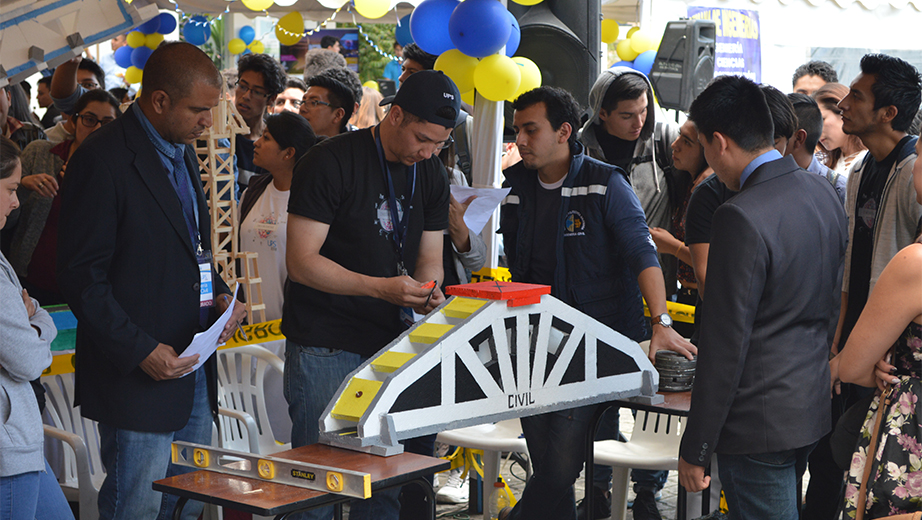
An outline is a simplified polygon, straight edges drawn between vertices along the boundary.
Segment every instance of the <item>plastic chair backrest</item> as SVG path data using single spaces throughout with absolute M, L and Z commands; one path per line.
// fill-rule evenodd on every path
M 268 455 L 291 447 L 278 444 L 272 431 L 268 416 L 265 398 L 265 378 L 269 370 L 274 370 L 281 374 L 284 372 L 284 362 L 277 356 L 259 345 L 248 345 L 234 348 L 218 350 L 218 395 L 220 406 L 247 413 L 255 420 L 258 430 L 259 453 Z M 222 447 L 243 451 L 250 451 L 246 430 L 238 420 L 222 416 Z
M 629 442 L 642 444 L 650 447 L 659 446 L 666 448 L 677 448 L 681 440 L 685 425 L 685 418 L 678 416 L 645 411 L 637 411 L 631 437 Z

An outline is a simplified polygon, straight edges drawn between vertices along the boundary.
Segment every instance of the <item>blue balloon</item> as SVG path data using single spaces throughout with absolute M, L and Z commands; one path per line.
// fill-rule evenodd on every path
M 145 46 L 140 46 L 132 50 L 131 57 L 131 65 L 132 65 L 140 69 L 143 69 L 148 59 L 153 52 L 153 50 Z
M 169 13 L 160 13 L 159 17 L 160 21 L 160 25 L 157 31 L 159 33 L 165 35 L 172 33 L 177 27 L 177 22 L 175 17 Z
M 450 19 L 455 8 L 461 3 L 457 0 L 423 0 L 413 11 L 410 18 L 410 29 L 413 40 L 423 50 L 431 54 L 439 55 L 448 50 L 454 48 L 448 29 Z
M 636 57 L 633 63 L 634 68 L 645 75 L 649 76 L 656 57 L 657 51 L 653 50 L 649 50 L 642 53 Z
M 197 15 L 190 18 L 183 26 L 183 38 L 188 42 L 194 45 L 202 45 L 209 39 L 211 34 L 210 25 L 204 16 Z
M 137 30 L 144 34 L 151 34 L 155 33 L 159 30 L 161 22 L 159 15 L 151 19 L 138 27 Z
M 465 0 L 454 11 L 449 21 L 449 34 L 452 42 L 456 48 L 466 55 L 478 58 L 482 58 L 494 54 L 502 48 L 510 38 L 512 27 L 508 19 L 506 8 L 495 0 Z
M 509 20 L 512 26 L 512 29 L 508 40 L 505 47 L 505 54 L 509 57 L 513 57 L 519 46 L 521 39 L 521 30 L 518 22 L 514 15 L 507 10 Z
M 132 52 L 134 49 L 126 45 L 116 50 L 114 54 L 114 58 L 118 66 L 126 69 L 132 65 L 131 58 Z
M 406 15 L 400 19 L 395 32 L 395 38 L 398 44 L 404 47 L 414 41 L 410 29 L 410 19 L 411 15 Z
M 613 64 L 611 68 L 618 67 L 627 67 L 633 69 L 634 67 L 634 63 L 629 61 L 620 61 L 614 64 Z
M 249 45 L 254 40 L 255 36 L 255 29 L 251 26 L 247 25 L 240 28 L 238 35 L 241 40 L 243 40 L 246 45 Z

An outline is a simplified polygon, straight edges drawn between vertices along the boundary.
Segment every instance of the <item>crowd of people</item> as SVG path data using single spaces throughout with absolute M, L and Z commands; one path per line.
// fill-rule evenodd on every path
M 42 119 L 32 114 L 22 85 L 5 86 L 0 93 L 0 292 L 5 292 L 0 313 L 0 413 L 7 436 L 0 438 L 0 518 L 68 518 L 69 511 L 42 452 L 40 372 L 50 364 L 54 326 L 40 304 L 67 303 L 77 318 L 76 401 L 83 415 L 98 422 L 106 477 L 98 496 L 101 519 L 170 517 L 176 498 L 153 492 L 149 482 L 189 470 L 170 463 L 168 445 L 176 439 L 209 445 L 216 406 L 215 358 L 179 357 L 192 338 L 230 305 L 233 294 L 213 267 L 210 222 L 193 146 L 213 123 L 211 111 L 227 93 L 246 130 L 234 138 L 240 249 L 258 252 L 267 320 L 281 319 L 286 342 L 283 392 L 288 404 L 294 448 L 318 442 L 318 420 L 345 377 L 419 318 L 445 302 L 444 287 L 464 283 L 488 261 L 484 239 L 463 222 L 470 200 L 455 200 L 449 186 L 472 184 L 471 119 L 451 78 L 433 69 L 435 58 L 412 43 L 400 49 L 398 94 L 386 98 L 361 83 L 332 46 L 308 53 L 304 79 L 289 77 L 275 57 L 244 54 L 233 71 L 219 71 L 202 51 L 188 43 L 168 42 L 150 54 L 139 95 L 105 90 L 107 73 L 90 59 L 70 59 L 37 83 Z M 551 285 L 552 295 L 634 341 L 650 340 L 649 358 L 666 349 L 697 361 L 697 375 L 679 460 L 679 481 L 689 492 L 720 484 L 732 518 L 873 518 L 920 509 L 922 424 L 915 406 L 922 390 L 922 266 L 922 164 L 915 164 L 922 145 L 910 130 L 922 103 L 922 76 L 901 58 L 869 53 L 847 87 L 825 62 L 809 62 L 795 71 L 791 94 L 735 76 L 719 76 L 695 99 L 681 126 L 658 120 L 652 86 L 646 75 L 623 66 L 601 72 L 585 101 L 549 85 L 524 93 L 512 103 L 515 140 L 508 152 L 498 230 L 513 281 Z M 599 467 L 591 478 L 596 500 L 576 503 L 574 491 L 596 405 L 522 418 L 533 472 L 516 507 L 500 511 L 500 519 L 590 519 L 610 516 L 611 470 Z M 424 515 L 426 496 L 411 486 L 352 502 L 350 518 L 416 519 Z M 668 472 L 633 470 L 634 519 L 660 519 L 656 501 Z M 666 311 L 669 300 L 696 306 L 694 326 L 681 328 Z M 604 414 L 595 438 L 618 439 L 618 411 Z M 433 455 L 435 437 L 404 440 L 408 452 Z M 225 340 L 247 316 L 237 305 L 221 337 Z M 797 484 L 809 465 L 810 479 L 802 501 Z M 183 518 L 197 518 L 203 504 L 189 503 Z M 298 516 L 330 519 L 331 507 Z

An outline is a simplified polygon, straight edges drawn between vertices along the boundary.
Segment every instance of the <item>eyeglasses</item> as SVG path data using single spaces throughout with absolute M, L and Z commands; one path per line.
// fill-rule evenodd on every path
M 78 114 L 77 117 L 81 118 L 83 125 L 88 128 L 94 128 L 97 124 L 104 125 L 114 120 L 115 119 L 109 117 L 100 119 L 95 115 L 91 113 L 86 113 L 84 114 Z
M 291 99 L 278 99 L 276 103 L 276 107 L 281 107 L 285 105 L 287 100 L 295 109 L 299 108 L 305 103 L 301 100 Z
M 452 136 L 450 135 L 448 139 L 444 141 L 438 142 L 436 144 L 437 149 L 440 150 L 444 150 L 448 148 L 453 144 L 454 144 L 454 140 Z
M 244 95 L 249 91 L 254 95 L 260 97 L 265 98 L 270 97 L 268 93 L 262 91 L 256 90 L 254 88 L 242 83 L 238 82 L 235 83 L 235 87 L 239 94 Z
M 332 104 L 318 99 L 311 99 L 306 101 L 302 101 L 301 104 L 303 105 L 305 104 L 312 107 L 316 107 L 321 105 L 328 106 L 332 108 L 337 108 L 330 105 Z
M 96 82 L 92 80 L 85 80 L 79 83 L 84 88 L 90 90 L 96 89 L 100 87 L 100 85 Z

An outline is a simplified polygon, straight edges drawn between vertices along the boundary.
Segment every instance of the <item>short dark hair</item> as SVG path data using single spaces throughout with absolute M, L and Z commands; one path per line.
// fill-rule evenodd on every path
M 117 116 L 122 114 L 120 107 L 120 100 L 116 99 L 114 95 L 108 91 L 101 89 L 94 89 L 86 92 L 78 99 L 74 106 L 73 114 L 71 118 L 75 123 L 78 114 L 87 107 L 90 102 L 100 102 L 107 103 L 114 107 Z
M 128 95 L 129 89 L 122 87 L 109 88 L 109 92 L 121 103 L 124 98 Z
M 80 61 L 78 66 L 78 70 L 86 70 L 95 75 L 99 84 L 99 88 L 104 90 L 106 89 L 105 78 L 105 73 L 101 67 L 94 61 L 90 59 L 85 58 Z
M 744 151 L 753 152 L 773 146 L 773 125 L 770 111 L 764 95 L 758 85 L 749 79 L 740 76 L 724 75 L 714 79 L 708 86 L 693 102 L 690 108 L 689 115 L 709 143 L 713 140 L 713 132 L 719 132 L 731 139 Z
M 291 147 L 295 149 L 295 163 L 317 142 L 317 137 L 308 121 L 296 112 L 284 111 L 280 113 L 271 115 L 266 118 L 266 128 L 282 150 Z
M 43 76 L 37 80 L 37 84 L 43 84 L 50 89 L 52 80 L 52 76 Z
M 264 89 L 269 97 L 277 95 L 283 91 L 287 82 L 287 76 L 280 64 L 276 59 L 266 54 L 257 54 L 251 53 L 243 56 L 239 59 L 237 67 L 238 71 L 237 75 L 238 81 L 244 72 L 253 71 L 262 75 L 264 83 Z
M 334 46 L 340 40 L 335 37 L 330 35 L 326 35 L 321 38 L 320 47 L 325 49 Z
M 335 79 L 347 87 L 352 91 L 353 98 L 355 103 L 361 103 L 363 95 L 362 85 L 358 75 L 353 71 L 345 67 L 331 67 L 320 72 L 317 76 L 326 76 Z
M 822 134 L 823 126 L 823 118 L 817 103 L 812 97 L 801 93 L 792 93 L 787 95 L 788 99 L 792 103 L 797 120 L 797 128 L 806 131 L 805 148 L 811 151 L 815 149 Z
M 350 119 L 355 107 L 354 97 L 350 88 L 338 80 L 328 75 L 321 73 L 309 79 L 307 83 L 309 87 L 317 86 L 326 89 L 332 108 L 342 108 L 345 113 L 341 123 L 341 131 L 345 130 L 347 124 Z
M 4 136 L 0 135 L 0 179 L 10 178 L 20 160 L 21 150 L 15 142 Z
M 902 59 L 882 54 L 867 54 L 861 59 L 860 66 L 863 75 L 875 75 L 875 81 L 871 88 L 874 98 L 874 110 L 891 105 L 897 107 L 898 113 L 891 123 L 891 127 L 896 131 L 904 131 L 908 130 L 917 111 L 922 103 L 922 78 L 916 68 Z
M 438 56 L 428 53 L 423 50 L 415 43 L 410 43 L 403 48 L 403 60 L 411 60 L 420 64 L 424 69 L 429 70 L 434 69 L 434 64 L 438 57 Z
M 773 136 L 775 139 L 782 137 L 789 140 L 796 132 L 798 123 L 794 108 L 788 98 L 781 91 L 774 87 L 763 83 L 760 87 L 764 95 L 769 108 L 774 129 Z
M 185 98 L 190 95 L 193 87 L 197 81 L 201 81 L 220 91 L 224 84 L 224 79 L 210 58 L 201 49 L 187 42 L 179 41 L 163 42 L 151 55 L 145 65 L 140 97 L 143 99 L 158 90 L 166 92 L 174 102 Z
M 581 110 L 579 104 L 572 94 L 558 87 L 542 86 L 523 93 L 513 102 L 512 107 L 515 111 L 523 110 L 539 103 L 544 103 L 548 119 L 553 130 L 558 130 L 564 123 L 568 123 L 572 129 L 568 142 L 572 149 L 575 144 L 580 126 L 580 118 Z
M 285 85 L 285 89 L 292 88 L 301 89 L 299 90 L 305 91 L 307 90 L 307 86 L 303 80 L 299 78 L 292 77 L 288 77 Z
M 646 80 L 641 75 L 634 73 L 624 73 L 613 80 L 610 84 L 604 96 L 600 107 L 607 111 L 611 111 L 616 108 L 618 103 L 623 100 L 634 100 L 648 93 L 650 87 Z
M 826 62 L 818 60 L 813 60 L 799 66 L 795 71 L 792 78 L 792 87 L 801 77 L 810 75 L 822 78 L 825 82 L 830 83 L 838 82 L 838 77 L 836 72 L 832 65 Z

